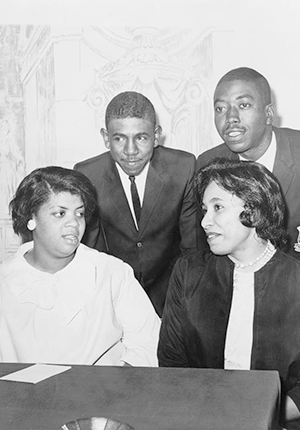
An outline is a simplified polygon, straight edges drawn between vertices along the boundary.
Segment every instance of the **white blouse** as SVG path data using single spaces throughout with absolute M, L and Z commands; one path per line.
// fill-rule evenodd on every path
M 158 366 L 157 355 L 157 347 L 160 324 L 160 320 L 146 294 L 134 277 L 132 268 L 121 260 L 80 244 L 73 259 L 65 268 L 54 274 L 43 272 L 29 265 L 23 255 L 33 247 L 33 242 L 22 244 L 17 253 L 3 262 L 0 268 L 0 362 L 26 362 L 37 363 L 122 365 L 126 362 L 134 366 Z
M 224 369 L 242 369 L 249 370 L 251 363 L 251 356 L 253 337 L 254 296 L 254 272 L 250 273 L 244 273 L 235 269 L 234 274 L 233 294 L 225 345 L 225 352 Z

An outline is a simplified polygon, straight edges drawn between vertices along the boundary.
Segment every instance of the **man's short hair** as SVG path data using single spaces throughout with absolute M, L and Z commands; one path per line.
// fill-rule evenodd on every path
M 231 82 L 239 80 L 242 81 L 254 83 L 259 89 L 260 93 L 261 93 L 266 104 L 267 105 L 271 103 L 271 91 L 270 86 L 266 78 L 261 74 L 255 70 L 247 67 L 241 67 L 239 68 L 233 69 L 226 73 L 219 81 L 216 88 L 220 85 L 226 82 Z
M 131 91 L 127 91 L 118 94 L 111 100 L 107 107 L 105 117 L 105 124 L 107 129 L 110 121 L 114 119 L 137 118 L 146 119 L 153 123 L 154 128 L 156 124 L 156 116 L 154 107 L 149 99 L 142 94 L 137 92 Z

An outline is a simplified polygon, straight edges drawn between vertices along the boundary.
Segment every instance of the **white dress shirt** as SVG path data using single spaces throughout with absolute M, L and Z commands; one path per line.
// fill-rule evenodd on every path
M 131 184 L 128 176 L 119 165 L 120 164 L 116 163 L 117 168 L 126 197 L 137 229 L 138 227 L 134 211 L 131 195 L 131 190 L 130 188 Z M 142 171 L 139 175 L 135 176 L 135 181 L 141 205 L 142 207 L 144 197 L 146 182 L 150 163 L 148 162 Z
M 255 161 L 263 165 L 271 172 L 273 172 L 274 164 L 276 155 L 277 145 L 275 134 L 276 133 L 272 132 L 272 139 L 270 144 L 266 152 L 257 160 Z M 244 161 L 248 161 L 240 155 L 239 156 L 240 160 Z

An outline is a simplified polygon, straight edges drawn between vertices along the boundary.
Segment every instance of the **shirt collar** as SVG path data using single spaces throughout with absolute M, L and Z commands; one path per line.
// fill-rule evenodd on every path
M 274 132 L 272 132 L 272 137 L 271 142 L 265 153 L 258 159 L 255 161 L 265 166 L 268 170 L 272 172 L 274 166 L 276 154 L 276 150 L 277 146 L 276 137 Z M 240 160 L 244 161 L 248 161 L 240 155 L 239 156 Z
M 20 246 L 16 254 L 5 262 L 5 281 L 13 295 L 22 303 L 32 303 L 42 310 L 50 310 L 54 307 L 57 300 L 59 300 L 66 322 L 69 323 L 83 308 L 96 285 L 96 279 L 95 268 L 93 262 L 89 260 L 83 251 L 83 247 L 79 245 L 74 259 L 63 269 L 54 274 L 40 271 L 29 264 L 24 258 L 24 254 L 33 247 L 33 242 L 28 242 Z

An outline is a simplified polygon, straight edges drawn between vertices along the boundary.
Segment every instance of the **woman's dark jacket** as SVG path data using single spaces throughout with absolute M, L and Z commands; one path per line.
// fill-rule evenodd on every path
M 169 367 L 224 368 L 224 351 L 226 334 L 232 298 L 234 265 L 227 256 L 217 256 L 211 253 L 202 253 L 198 252 L 179 259 L 174 268 L 169 287 L 162 323 L 158 352 L 160 366 Z M 251 370 L 277 370 L 280 375 L 283 389 L 294 401 L 300 410 L 300 261 L 277 250 L 274 256 L 265 266 L 255 273 L 255 304 L 253 328 L 253 342 L 251 358 Z

